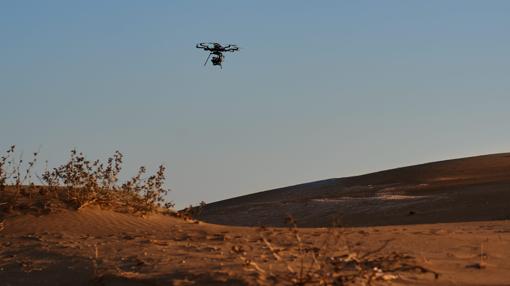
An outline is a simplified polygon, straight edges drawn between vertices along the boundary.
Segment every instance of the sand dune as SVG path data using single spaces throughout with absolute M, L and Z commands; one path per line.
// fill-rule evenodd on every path
M 6 219 L 0 235 L 0 285 L 262 285 L 255 270 L 246 265 L 241 256 L 247 257 L 266 271 L 270 270 L 281 277 L 275 284 L 289 286 L 287 264 L 299 269 L 300 254 L 295 242 L 294 233 L 285 228 L 264 229 L 213 225 L 201 223 L 197 224 L 166 216 L 154 215 L 144 218 L 95 209 L 84 209 L 79 211 L 63 210 L 57 213 L 41 216 L 23 215 Z M 385 245 L 378 255 L 384 258 L 398 253 L 415 264 L 439 274 L 437 280 L 432 273 L 405 271 L 396 275 L 390 285 L 508 285 L 510 281 L 510 225 L 507 221 L 352 228 L 341 228 L 341 239 L 327 254 L 344 251 L 347 243 L 351 253 L 366 253 Z M 330 230 L 323 228 L 310 228 L 297 230 L 305 247 L 319 247 L 331 234 Z M 269 239 L 274 247 L 280 249 L 281 262 L 274 259 L 260 237 Z M 486 264 L 482 270 L 477 267 L 482 258 Z M 387 285 L 381 281 L 374 285 Z
M 326 180 L 266 191 L 208 204 L 203 210 L 200 219 L 212 223 L 249 226 L 285 226 L 284 218 L 288 215 L 292 215 L 301 227 L 317 227 L 330 226 L 335 219 L 347 226 L 369 226 L 472 221 L 510 219 L 510 154 L 506 153 L 443 161 L 395 169 L 359 176 Z
M 310 228 L 251 227 L 212 224 L 185 220 L 167 215 L 149 215 L 145 217 L 119 213 L 90 206 L 77 210 L 62 208 L 52 209 L 50 214 L 30 211 L 15 213 L 0 218 L 0 285 L 283 285 L 300 285 L 296 279 L 305 265 L 313 265 L 313 281 L 304 285 L 318 285 L 322 278 L 338 281 L 338 277 L 348 277 L 354 271 L 357 280 L 348 285 L 363 285 L 367 272 L 378 277 L 372 285 L 510 285 L 510 211 L 509 188 L 510 154 L 496 154 L 413 166 L 348 178 L 327 180 L 258 193 L 207 205 L 202 216 L 204 220 L 223 224 L 283 226 L 286 213 L 291 213 L 299 224 Z M 342 214 L 341 223 L 352 227 L 328 228 L 311 228 L 315 226 L 329 226 L 338 213 Z M 333 273 L 341 276 L 320 276 Z

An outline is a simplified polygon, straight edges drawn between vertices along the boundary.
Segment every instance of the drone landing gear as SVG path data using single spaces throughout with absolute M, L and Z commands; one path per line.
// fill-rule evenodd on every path
M 211 56 L 211 54 L 209 54 L 209 55 L 205 62 L 204 61 L 204 65 L 205 67 L 208 61 Z

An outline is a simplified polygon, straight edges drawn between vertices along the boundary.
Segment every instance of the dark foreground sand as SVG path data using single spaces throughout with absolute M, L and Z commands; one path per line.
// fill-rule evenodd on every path
M 256 228 L 220 226 L 201 223 L 196 224 L 165 216 L 153 216 L 146 218 L 92 209 L 77 211 L 68 211 L 37 217 L 30 215 L 7 219 L 0 234 L 0 285 L 256 285 L 261 284 L 257 271 L 244 263 L 241 257 L 249 258 L 266 271 L 270 269 L 284 281 L 288 274 L 287 263 L 299 270 L 299 253 L 292 232 L 284 228 L 260 230 Z M 510 285 L 510 221 L 478 222 L 349 228 L 340 230 L 341 240 L 328 252 L 343 252 L 347 243 L 358 253 L 365 253 L 387 245 L 375 255 L 383 257 L 395 252 L 412 258 L 413 263 L 438 273 L 439 277 L 435 279 L 434 274 L 417 271 L 405 271 L 392 277 L 390 282 L 378 281 L 376 285 L 388 283 L 397 285 Z M 299 234 L 305 246 L 320 246 L 325 237 L 333 235 L 327 228 L 299 229 Z M 281 248 L 282 261 L 275 260 L 260 237 L 270 238 L 272 247 Z M 485 268 L 480 269 L 480 261 Z

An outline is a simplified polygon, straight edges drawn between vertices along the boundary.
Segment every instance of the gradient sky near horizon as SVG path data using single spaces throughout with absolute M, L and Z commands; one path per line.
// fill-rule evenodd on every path
M 125 156 L 125 176 L 132 175 L 140 164 L 155 168 L 160 162 L 167 166 L 168 187 L 173 190 L 169 196 L 180 207 L 203 200 L 209 202 L 268 189 L 328 178 L 354 175 L 412 164 L 465 156 L 510 151 L 510 36 L 510 1 L 157 1 L 49 1 L 2 1 L 0 7 L 0 149 L 15 143 L 24 153 L 41 150 L 41 160 L 48 160 L 50 166 L 62 163 L 72 148 L 77 148 L 92 158 L 104 158 L 119 149 Z M 223 69 L 202 65 L 208 55 L 194 47 L 196 43 L 214 41 L 237 44 L 243 49 L 237 54 L 227 54 Z

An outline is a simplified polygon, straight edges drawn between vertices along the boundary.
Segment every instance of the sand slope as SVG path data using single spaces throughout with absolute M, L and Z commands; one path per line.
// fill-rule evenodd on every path
M 287 264 L 299 269 L 299 253 L 293 233 L 284 228 L 264 229 L 188 223 L 176 218 L 157 216 L 142 218 L 94 209 L 84 209 L 79 211 L 65 211 L 37 217 L 29 215 L 7 218 L 0 233 L 0 285 L 260 285 L 257 273 L 240 259 L 239 250 L 248 258 L 267 271 L 271 270 L 282 279 L 276 284 L 284 286 L 288 276 Z M 413 262 L 440 274 L 438 280 L 431 274 L 412 271 L 398 274 L 398 278 L 392 281 L 393 285 L 510 285 L 510 221 L 504 221 L 423 225 L 347 228 L 340 230 L 341 240 L 328 251 L 329 255 L 344 251 L 347 243 L 351 245 L 351 251 L 365 253 L 386 245 L 377 255 L 381 257 L 397 253 L 409 256 Z M 330 230 L 322 228 L 309 228 L 297 230 L 305 247 L 320 247 L 322 241 L 331 236 Z M 261 239 L 262 235 L 271 241 L 273 246 L 281 250 L 282 261 L 275 261 Z M 482 255 L 486 268 L 477 269 Z
M 296 274 L 289 271 L 315 261 L 348 261 L 350 256 L 360 260 L 370 269 L 383 269 L 390 282 L 378 281 L 372 285 L 499 285 L 510 285 L 510 177 L 510 154 L 496 154 L 413 166 L 349 178 L 335 179 L 278 189 L 210 204 L 204 209 L 203 218 L 212 222 L 239 225 L 258 225 L 283 226 L 286 213 L 291 213 L 301 226 L 330 226 L 333 219 L 341 215 L 342 228 L 264 228 L 195 223 L 169 216 L 153 215 L 144 218 L 91 207 L 78 210 L 55 209 L 49 214 L 32 213 L 14 214 L 0 219 L 0 285 L 278 285 L 289 285 Z
M 505 153 L 437 162 L 389 170 L 360 176 L 326 180 L 267 191 L 208 204 L 202 212 L 200 219 L 212 223 L 249 226 L 285 226 L 284 218 L 289 214 L 295 218 L 300 226 L 309 227 L 330 226 L 337 218 L 345 226 L 369 226 L 449 222 L 457 222 L 510 219 L 510 153 Z

